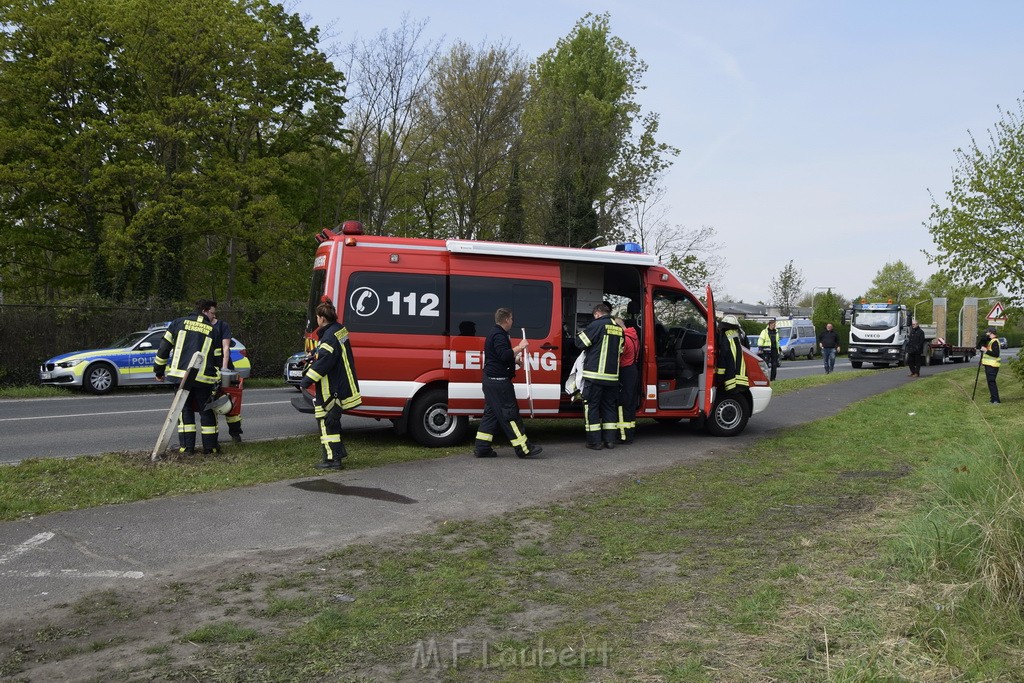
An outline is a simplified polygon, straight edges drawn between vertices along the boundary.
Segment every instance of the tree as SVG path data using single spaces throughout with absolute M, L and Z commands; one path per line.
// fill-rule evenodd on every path
M 904 304 L 913 303 L 914 299 L 918 298 L 922 287 L 921 283 L 907 265 L 899 260 L 894 263 L 887 263 L 878 271 L 872 282 L 871 288 L 865 293 L 865 297 L 870 301 L 882 302 L 890 300 L 894 303 Z
M 519 128 L 526 92 L 526 64 L 507 44 L 473 49 L 459 41 L 433 65 L 430 96 L 423 119 L 427 129 L 433 131 L 431 146 L 436 152 L 432 169 L 437 176 L 438 201 L 448 229 L 447 236 L 476 239 L 495 239 L 501 231 L 502 218 L 506 210 L 520 132 Z
M 802 272 L 796 269 L 791 260 L 771 282 L 770 289 L 773 299 L 773 305 L 779 307 L 782 315 L 791 315 L 792 309 L 799 298 L 805 282 Z
M 349 123 L 351 130 L 351 151 L 359 166 L 359 175 L 341 180 L 345 182 L 358 181 L 363 195 L 359 215 L 370 233 L 401 234 L 405 236 L 421 236 L 418 230 L 423 226 L 415 212 L 407 214 L 408 220 L 398 225 L 392 220 L 406 202 L 417 204 L 419 188 L 409 182 L 410 167 L 417 162 L 424 163 L 420 155 L 427 152 L 434 130 L 425 126 L 422 116 L 426 109 L 423 105 L 429 93 L 431 68 L 440 48 L 437 41 L 424 41 L 423 34 L 427 21 L 413 23 L 406 14 L 396 32 L 382 31 L 372 40 L 354 40 L 347 48 L 347 72 L 351 78 Z
M 530 72 L 530 95 L 524 116 L 524 139 L 528 145 L 528 195 L 531 199 L 530 216 L 540 230 L 538 240 L 551 245 L 582 246 L 608 234 L 616 218 L 608 212 L 614 189 L 613 174 L 640 108 L 634 98 L 647 65 L 637 58 L 635 49 L 611 34 L 609 16 L 588 13 L 576 24 L 571 33 L 536 61 Z
M 1018 99 L 1016 112 L 999 110 L 1000 118 L 989 132 L 987 148 L 983 148 L 972 134 L 968 148 L 955 150 L 956 165 L 953 170 L 952 187 L 946 194 L 946 203 L 942 205 L 933 198 L 931 215 L 927 224 L 937 249 L 928 255 L 930 262 L 940 265 L 960 285 L 979 283 L 987 287 L 1005 287 L 1019 303 L 1024 295 L 1024 153 L 1024 103 Z
M 665 265 L 674 271 L 689 289 L 697 291 L 709 283 L 715 284 L 724 266 L 723 249 L 721 244 L 715 241 L 716 231 L 712 226 L 704 226 L 700 229 L 688 230 L 682 225 L 668 223 L 669 207 L 663 203 L 666 191 L 663 185 L 651 185 L 650 194 L 631 203 L 630 211 L 634 218 L 633 231 L 623 235 L 624 241 L 637 241 L 645 252 L 657 255 Z
M 830 289 L 825 292 L 818 292 L 813 299 L 813 310 L 811 318 L 815 328 L 819 334 L 825 330 L 826 324 L 832 323 L 840 340 L 848 339 L 848 328 L 843 322 L 843 307 L 842 298 Z M 845 347 L 845 343 L 840 345 Z
M 0 7 L 0 105 L 13 115 L 0 119 L 0 220 L 17 227 L 2 238 L 20 263 L 14 270 L 1 263 L 0 276 L 27 291 L 44 282 L 52 297 L 73 294 L 175 300 L 235 291 L 236 272 L 244 268 L 249 294 L 267 284 L 269 272 L 285 273 L 279 282 L 297 285 L 289 267 L 296 252 L 299 222 L 289 203 L 306 159 L 336 154 L 342 135 L 343 77 L 317 48 L 318 34 L 268 0 L 192 0 L 170 3 L 153 0 L 72 0 L 55 4 L 23 0 Z

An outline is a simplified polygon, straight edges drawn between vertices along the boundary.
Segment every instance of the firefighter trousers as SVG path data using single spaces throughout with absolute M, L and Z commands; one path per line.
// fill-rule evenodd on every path
M 633 441 L 636 424 L 635 416 L 636 416 L 639 375 L 639 367 L 634 364 L 620 368 L 620 382 L 618 396 L 618 437 L 621 442 L 629 442 Z
M 214 385 L 195 383 L 189 393 L 181 412 L 178 425 L 179 447 L 185 452 L 193 452 L 196 447 L 196 414 L 199 414 L 200 421 L 201 441 L 203 450 L 211 452 L 218 448 L 217 426 L 216 415 L 212 410 L 204 410 L 212 395 Z
M 323 462 L 330 463 L 338 461 L 347 456 L 347 452 L 341 438 L 341 425 L 342 409 L 336 400 L 332 397 L 322 404 L 318 399 L 314 399 L 314 413 L 320 429 L 320 440 L 322 448 Z
M 599 444 L 603 441 L 612 444 L 616 441 L 616 433 L 618 428 L 617 407 L 619 387 L 618 383 L 612 384 L 602 384 L 587 380 L 583 392 L 585 419 L 586 443 L 591 444 Z
M 485 409 L 476 435 L 475 450 L 478 455 L 492 450 L 493 439 L 499 428 L 517 453 L 524 456 L 530 454 L 530 448 L 520 414 L 513 384 L 511 379 L 495 379 L 484 376 L 482 385 L 485 401 Z

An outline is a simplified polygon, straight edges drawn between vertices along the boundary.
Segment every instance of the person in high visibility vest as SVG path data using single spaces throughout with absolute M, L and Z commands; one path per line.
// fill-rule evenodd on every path
M 775 381 L 778 368 L 781 349 L 775 319 L 770 319 L 765 329 L 761 331 L 758 340 L 758 346 L 770 369 L 770 380 Z
M 604 448 L 612 449 L 617 436 L 618 421 L 617 416 L 617 405 L 619 386 L 619 360 L 624 347 L 623 331 L 611 318 L 611 307 L 604 302 L 594 307 L 593 312 L 594 320 L 576 336 L 575 345 L 584 351 L 585 356 L 583 376 L 585 380 L 583 394 L 585 410 L 586 447 L 593 450 Z
M 981 363 L 985 368 L 986 379 L 990 394 L 990 402 L 993 404 L 1000 404 L 1000 399 L 996 379 L 1000 365 L 1000 346 L 997 336 L 997 331 L 995 327 L 989 327 L 986 333 L 989 339 L 987 343 L 982 346 L 983 352 Z

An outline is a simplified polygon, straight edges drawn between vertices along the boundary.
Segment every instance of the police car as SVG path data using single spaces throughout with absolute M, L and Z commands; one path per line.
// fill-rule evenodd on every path
M 42 384 L 85 388 L 89 393 L 104 394 L 119 386 L 166 385 L 174 382 L 157 382 L 153 372 L 153 364 L 156 353 L 169 323 L 164 322 L 152 326 L 146 330 L 134 332 L 115 342 L 109 348 L 72 352 L 51 358 L 40 366 L 39 377 Z M 249 377 L 251 365 L 246 348 L 239 340 L 232 338 L 230 351 L 233 367 L 243 379 Z
M 308 355 L 304 350 L 289 357 L 284 366 L 284 379 L 286 383 L 299 388 L 307 365 Z

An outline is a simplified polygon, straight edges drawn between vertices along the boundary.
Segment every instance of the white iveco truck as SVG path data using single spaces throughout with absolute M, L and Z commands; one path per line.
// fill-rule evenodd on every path
M 848 350 L 852 368 L 861 368 L 864 362 L 869 362 L 876 367 L 899 366 L 906 364 L 907 354 L 907 344 L 911 326 L 911 319 L 906 305 L 887 303 L 858 303 L 853 305 Z

